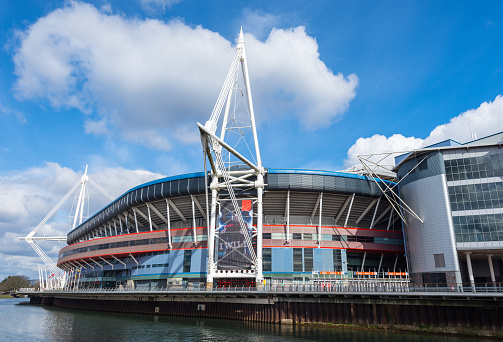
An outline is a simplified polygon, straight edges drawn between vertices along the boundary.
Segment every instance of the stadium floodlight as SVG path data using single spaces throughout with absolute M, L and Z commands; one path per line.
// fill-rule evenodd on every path
M 79 180 L 45 217 L 26 237 L 18 237 L 18 239 L 24 239 L 34 250 L 39 256 L 49 271 L 49 276 L 46 275 L 46 279 L 40 282 L 50 284 L 51 288 L 62 288 L 65 286 L 67 276 L 65 271 L 57 267 L 56 263 L 36 244 L 35 240 L 50 241 L 66 241 L 66 237 L 57 237 L 35 236 L 47 222 L 60 208 L 73 193 L 80 187 L 80 190 L 75 211 L 72 229 L 76 227 L 78 219 L 79 224 L 82 224 L 84 210 L 89 198 L 87 195 L 87 182 L 91 183 L 94 187 L 104 194 L 108 198 L 111 200 L 115 199 L 110 194 L 90 178 L 87 173 L 88 167 L 86 164 L 85 172 Z M 39 276 L 43 275 L 43 272 L 39 272 Z M 47 276 L 52 280 L 48 281 Z
M 252 97 L 248 72 L 243 33 L 241 28 L 234 58 L 210 118 L 204 125 L 198 124 L 203 148 L 205 175 L 207 175 L 207 157 L 211 168 L 212 181 L 210 186 L 206 185 L 206 204 L 209 211 L 208 187 L 211 191 L 211 213 L 207 213 L 208 222 L 208 265 L 207 282 L 210 287 L 214 278 L 243 277 L 254 277 L 257 283 L 262 282 L 262 201 L 265 171 L 262 165 L 257 135 Z M 252 201 L 248 198 L 244 200 L 236 198 L 235 189 L 256 189 L 257 213 L 253 214 Z M 235 230 L 232 239 L 225 235 L 231 229 Z M 220 136 L 216 135 L 222 113 Z M 253 227 L 253 217 L 256 217 L 257 224 Z M 253 245 L 254 237 L 256 241 L 256 250 Z M 217 230 L 217 218 L 220 224 Z M 217 214 L 217 204 L 220 209 Z

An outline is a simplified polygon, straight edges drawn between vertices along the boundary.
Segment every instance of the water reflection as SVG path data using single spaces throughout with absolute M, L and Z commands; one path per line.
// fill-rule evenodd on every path
M 0 316 L 2 320 L 0 327 L 0 340 L 9 342 L 20 341 L 122 341 L 232 341 L 240 342 L 247 341 L 257 342 L 286 341 L 354 341 L 377 342 L 399 341 L 414 342 L 438 341 L 455 342 L 474 342 L 478 339 L 411 334 L 402 334 L 379 331 L 342 330 L 321 326 L 278 325 L 274 324 L 211 319 L 139 315 L 72 310 L 19 304 L 28 301 L 25 299 L 1 299 L 0 304 Z

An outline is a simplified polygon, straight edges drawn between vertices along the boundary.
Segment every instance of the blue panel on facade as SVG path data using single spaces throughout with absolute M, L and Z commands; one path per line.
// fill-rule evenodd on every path
M 325 271 L 324 266 L 323 254 L 323 250 L 319 248 L 315 248 L 313 251 L 313 271 Z
M 206 272 L 207 264 L 206 262 L 207 258 L 207 249 L 195 249 L 197 250 L 193 250 L 192 254 L 191 263 L 191 272 L 194 272 L 198 273 L 202 272 L 204 273 Z
M 282 247 L 280 248 L 271 248 L 272 272 L 293 272 L 293 248 L 286 248 Z
M 333 256 L 333 250 L 331 249 L 322 249 L 323 259 L 323 264 L 324 268 L 323 271 L 327 271 L 331 272 L 334 271 Z
M 184 250 L 173 250 L 170 252 L 169 269 L 169 273 L 181 273 L 183 272 L 183 268 Z

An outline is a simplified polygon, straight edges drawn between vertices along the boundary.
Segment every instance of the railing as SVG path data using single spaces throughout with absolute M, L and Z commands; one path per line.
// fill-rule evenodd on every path
M 100 293 L 160 292 L 165 293 L 196 292 L 214 292 L 212 293 L 237 292 L 243 293 L 250 292 L 273 293 L 282 293 L 286 292 L 297 293 L 301 292 L 308 293 L 335 293 L 339 292 L 364 293 L 426 293 L 496 293 L 503 294 L 503 283 L 492 283 L 473 287 L 462 284 L 451 284 L 447 286 L 438 284 L 433 284 L 411 285 L 405 282 L 399 283 L 376 283 L 364 282 L 358 283 L 354 281 L 342 281 L 338 283 L 322 284 L 294 284 L 272 285 L 250 286 L 217 286 L 208 288 L 204 285 L 194 286 L 144 287 L 146 286 L 128 287 L 128 286 L 113 288 L 76 288 L 53 290 L 42 290 L 39 292 L 49 292 Z M 31 288 L 20 292 L 32 292 L 35 291 Z

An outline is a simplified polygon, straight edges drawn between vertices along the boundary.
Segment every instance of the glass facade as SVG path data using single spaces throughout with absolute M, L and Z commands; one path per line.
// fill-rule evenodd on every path
M 494 154 L 490 155 L 488 154 L 483 156 L 475 156 L 466 158 L 458 159 L 445 160 L 445 165 L 447 181 L 469 180 L 474 179 L 494 177 L 503 177 L 503 154 Z
M 449 187 L 449 194 L 451 205 L 451 211 L 471 210 L 484 209 L 503 208 L 503 182 L 493 182 L 491 183 L 475 184 L 452 186 Z
M 503 214 L 487 214 L 483 215 L 475 215 L 453 216 L 453 220 L 456 237 L 456 242 L 473 242 L 496 241 L 503 241 Z
M 386 244 L 399 245 L 403 245 L 403 239 L 399 238 L 400 239 L 378 237 L 366 236 L 340 235 L 334 234 L 322 234 L 321 241 L 333 241 L 352 242 L 371 243 Z M 293 240 L 305 240 L 318 241 L 318 234 L 304 233 L 292 233 L 291 236 Z M 286 240 L 286 233 L 263 233 L 263 239 L 273 239 Z
M 503 182 L 495 181 L 493 177 L 503 177 L 503 154 L 486 154 L 481 156 L 481 152 L 464 153 L 467 157 L 456 159 L 445 160 L 446 177 L 448 182 L 448 189 L 456 240 L 456 242 L 480 242 L 503 241 Z

